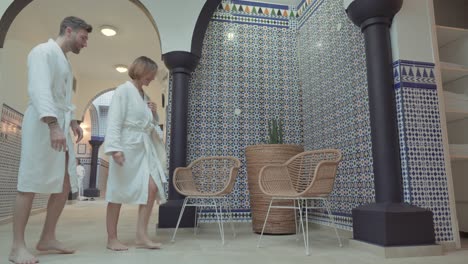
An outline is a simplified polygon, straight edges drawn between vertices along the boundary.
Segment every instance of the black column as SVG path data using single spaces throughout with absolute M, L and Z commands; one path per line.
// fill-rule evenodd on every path
M 346 11 L 349 17 L 363 31 L 365 42 L 371 132 L 376 202 L 353 209 L 353 231 L 354 239 L 384 246 L 395 246 L 433 244 L 435 240 L 432 212 L 422 208 L 403 203 L 402 190 L 401 167 L 398 132 L 397 127 L 396 108 L 393 78 L 392 54 L 389 28 L 396 13 L 401 9 L 403 0 L 355 0 L 348 7 Z
M 192 73 L 199 61 L 199 57 L 192 53 L 181 51 L 165 53 L 163 57 L 165 64 L 170 71 L 172 79 L 172 92 L 170 137 L 169 184 L 169 193 L 168 202 L 160 206 L 159 211 L 159 215 L 158 228 L 175 228 L 179 214 L 182 207 L 184 197 L 176 192 L 172 183 L 174 168 L 187 166 L 186 155 L 187 157 L 187 127 L 188 103 L 189 81 Z M 186 207 L 185 212 L 179 227 L 194 227 L 194 221 L 195 211 L 193 207 Z
M 85 189 L 84 192 L 84 196 L 87 197 L 99 197 L 100 195 L 100 191 L 96 186 L 97 175 L 98 159 L 99 149 L 103 142 L 103 140 L 101 139 L 92 139 L 88 142 L 91 144 L 92 148 L 91 164 L 90 175 L 89 188 Z

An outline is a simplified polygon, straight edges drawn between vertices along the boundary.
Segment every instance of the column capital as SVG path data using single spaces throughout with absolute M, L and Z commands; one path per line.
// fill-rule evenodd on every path
M 189 74 L 193 72 L 198 64 L 200 57 L 190 52 L 182 51 L 174 51 L 163 54 L 162 58 L 166 66 L 172 73 L 176 73 L 180 72 Z
M 369 19 L 381 18 L 374 21 L 376 23 L 388 23 L 390 26 L 392 20 L 396 13 L 401 9 L 404 0 L 378 0 L 380 1 L 372 0 L 355 0 L 353 1 L 345 0 L 345 6 L 346 12 L 348 16 L 353 23 L 358 26 L 359 26 L 363 31 L 365 27 L 369 26 L 369 23 L 363 23 Z M 382 18 L 387 18 L 383 20 Z

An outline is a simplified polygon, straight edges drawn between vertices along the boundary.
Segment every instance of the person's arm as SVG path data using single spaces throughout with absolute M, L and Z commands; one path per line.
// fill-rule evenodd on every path
M 120 165 L 123 165 L 125 159 L 121 142 L 121 132 L 123 123 L 125 118 L 126 100 L 125 96 L 122 95 L 122 90 L 116 89 L 112 98 L 111 103 L 109 107 L 107 122 L 107 129 L 105 137 L 105 141 L 104 150 L 105 154 L 112 155 L 114 161 Z
M 53 85 L 54 73 L 56 65 L 53 59 L 53 54 L 42 48 L 34 48 L 28 56 L 28 93 L 33 106 L 39 114 L 39 119 L 46 123 L 56 122 L 58 110 L 55 103 L 53 95 Z
M 79 125 L 77 121 L 78 120 L 72 120 L 70 124 L 71 129 L 73 133 L 77 138 L 76 143 L 78 143 L 82 140 L 83 136 L 83 131 L 81 127 Z
M 56 65 L 53 59 L 53 54 L 41 48 L 34 48 L 28 56 L 28 92 L 33 106 L 38 113 L 40 120 L 48 125 L 50 132 L 50 140 L 52 148 L 57 151 L 67 151 L 65 134 L 58 123 L 57 116 L 58 111 L 56 107 L 53 95 L 53 85 L 54 73 Z

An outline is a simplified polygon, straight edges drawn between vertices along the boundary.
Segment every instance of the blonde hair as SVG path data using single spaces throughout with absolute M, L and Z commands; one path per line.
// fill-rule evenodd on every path
M 151 72 L 157 72 L 158 68 L 158 65 L 151 59 L 145 56 L 140 56 L 133 62 L 129 68 L 128 73 L 128 74 L 132 80 L 138 80 L 140 79 L 145 75 Z

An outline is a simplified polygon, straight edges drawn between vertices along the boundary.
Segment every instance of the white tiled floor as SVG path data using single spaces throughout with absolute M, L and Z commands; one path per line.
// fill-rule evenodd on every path
M 246 223 L 236 225 L 238 232 L 237 238 L 233 238 L 229 228 L 226 228 L 226 244 L 222 246 L 216 224 L 202 224 L 199 234 L 194 236 L 192 229 L 181 229 L 174 244 L 170 243 L 170 237 L 174 229 L 166 229 L 158 230 L 158 234 L 155 238 L 163 243 L 163 250 L 149 250 L 132 248 L 127 252 L 113 252 L 106 249 L 105 208 L 106 204 L 102 200 L 92 202 L 80 202 L 66 206 L 58 227 L 58 237 L 68 245 L 77 249 L 76 253 L 72 255 L 39 254 L 40 263 L 56 263 L 79 264 L 109 263 L 114 264 L 175 263 L 256 263 L 331 263 L 377 263 L 381 264 L 390 263 L 445 263 L 467 263 L 468 255 L 468 241 L 464 240 L 463 245 L 464 249 L 447 253 L 443 256 L 437 257 L 386 259 L 380 258 L 366 252 L 351 248 L 345 242 L 343 248 L 339 248 L 333 233 L 326 230 L 310 230 L 310 236 L 311 256 L 305 256 L 302 240 L 297 242 L 294 236 L 264 236 L 262 249 L 255 246 L 259 236 L 251 232 L 250 225 Z M 123 205 L 119 227 L 120 237 L 122 241 L 131 245 L 134 237 L 137 207 Z M 27 242 L 29 247 L 33 248 L 41 230 L 45 214 L 42 213 L 31 217 L 27 230 Z M 11 236 L 11 224 L 0 225 L 0 263 L 7 263 Z M 152 217 L 151 222 L 151 228 L 155 225 L 158 217 Z

